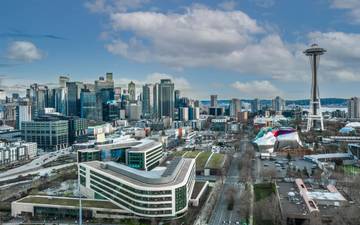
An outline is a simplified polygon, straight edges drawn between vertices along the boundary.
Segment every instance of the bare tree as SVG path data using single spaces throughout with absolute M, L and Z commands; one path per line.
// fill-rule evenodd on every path
M 267 178 L 268 180 L 272 181 L 276 178 L 277 172 L 275 168 L 266 168 L 262 170 L 261 175 L 263 178 Z
M 240 200 L 241 204 L 240 205 L 240 214 L 241 218 L 249 218 L 250 214 L 251 195 L 251 194 L 249 189 L 245 189 L 241 194 L 240 196 Z

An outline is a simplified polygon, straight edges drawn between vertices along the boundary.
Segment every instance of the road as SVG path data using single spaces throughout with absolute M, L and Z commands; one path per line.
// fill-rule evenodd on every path
M 26 173 L 27 172 L 36 170 L 41 168 L 43 164 L 56 160 L 59 156 L 61 156 L 71 153 L 67 150 L 61 150 L 59 151 L 46 153 L 36 158 L 30 162 L 26 164 L 19 167 L 14 168 L 1 173 L 0 172 L 0 176 L 1 180 L 5 180 L 3 178 L 11 177 Z
M 229 169 L 226 176 L 224 180 L 224 184 L 220 191 L 220 195 L 219 196 L 211 217 L 209 221 L 209 225 L 213 225 L 228 224 L 231 220 L 231 224 L 238 224 L 235 222 L 240 222 L 241 218 L 240 217 L 240 208 L 241 204 L 240 200 L 240 196 L 245 187 L 244 183 L 239 182 L 239 177 L 238 162 L 241 157 L 241 152 L 244 152 L 246 148 L 248 143 L 248 139 L 244 139 L 240 141 L 240 152 L 236 152 L 233 156 Z M 228 201 L 226 198 L 227 191 L 230 188 L 235 188 L 236 192 L 235 202 L 233 210 L 227 210 L 228 205 Z

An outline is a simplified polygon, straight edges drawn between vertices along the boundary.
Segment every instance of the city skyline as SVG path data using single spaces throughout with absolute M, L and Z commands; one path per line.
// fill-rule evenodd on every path
M 56 1 L 51 3 L 31 1 L 22 2 L 20 9 L 17 1 L 4 1 L 0 10 L 1 25 L 0 34 L 0 74 L 2 78 L 2 87 L 10 91 L 23 91 L 32 83 L 57 83 L 58 75 L 70 75 L 72 81 L 82 81 L 91 82 L 107 72 L 113 72 L 116 85 L 126 86 L 132 80 L 139 87 L 146 83 L 154 83 L 163 78 L 173 79 L 176 88 L 181 90 L 182 95 L 197 99 L 208 99 L 209 94 L 219 94 L 219 99 L 244 98 L 262 98 L 271 99 L 278 95 L 286 99 L 308 99 L 311 74 L 306 57 L 300 53 L 315 42 L 327 49 L 328 53 L 322 60 L 319 74 L 321 97 L 347 97 L 356 96 L 360 78 L 359 67 L 356 62 L 360 57 L 357 52 L 357 42 L 360 38 L 359 32 L 360 20 L 356 13 L 360 6 L 356 1 L 323 0 L 288 3 L 281 1 L 262 0 L 252 1 L 201 1 L 194 3 L 187 1 L 170 1 L 166 3 L 157 1 L 112 1 L 97 0 L 93 1 Z M 298 8 L 307 10 L 306 15 L 299 14 Z M 170 32 L 159 32 L 159 27 L 166 28 Z M 337 93 L 332 92 L 334 81 L 337 86 Z M 318 13 L 322 14 L 321 18 L 317 17 Z

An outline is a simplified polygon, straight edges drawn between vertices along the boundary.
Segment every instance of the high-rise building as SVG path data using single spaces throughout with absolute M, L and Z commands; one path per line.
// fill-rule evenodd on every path
M 230 116 L 235 117 L 237 116 L 238 112 L 242 111 L 241 110 L 241 108 L 240 99 L 234 98 L 231 100 L 230 107 Z
M 154 117 L 160 117 L 159 114 L 159 85 L 160 87 L 159 83 L 156 83 L 153 88 L 153 113 Z
M 40 118 L 42 119 L 37 119 L 33 121 L 23 121 L 21 125 L 21 129 L 22 135 L 25 141 L 30 142 L 36 142 L 39 148 L 43 149 L 45 151 L 54 151 L 68 147 L 69 142 L 68 137 L 68 121 L 64 120 L 50 119 L 49 120 Z
M 106 75 L 106 81 L 111 83 L 112 81 L 113 83 L 113 73 L 111 72 L 107 72 Z
M 357 97 L 352 97 L 352 98 L 348 100 L 348 118 L 354 119 L 355 118 L 360 118 L 360 99 Z
M 120 101 L 121 99 L 121 88 L 119 87 L 115 87 L 114 90 L 114 100 L 116 101 Z
M 129 103 L 131 104 L 127 105 L 127 111 L 128 119 L 132 121 L 140 120 L 141 118 L 141 105 L 137 103 Z
M 120 117 L 120 104 L 113 100 L 114 101 L 109 101 L 102 107 L 104 107 L 103 116 L 103 120 L 109 122 L 111 122 L 119 119 Z
M 255 98 L 251 103 L 251 109 L 252 113 L 256 113 L 261 110 L 261 106 L 260 101 L 258 98 Z
M 71 116 L 80 116 L 80 97 L 81 91 L 84 87 L 83 83 L 81 82 L 68 82 L 67 81 L 66 86 L 68 90 L 68 115 Z
M 17 106 L 16 109 L 16 128 L 20 130 L 21 128 L 21 123 L 25 121 L 31 121 L 32 119 L 32 114 L 31 105 L 29 101 L 25 100 L 26 101 L 19 101 Z
M 154 94 L 154 85 L 152 84 L 145 84 L 144 86 L 143 84 L 142 101 L 142 109 L 143 115 L 147 117 L 153 115 L 154 101 L 153 102 Z
M 66 87 L 66 83 L 70 81 L 70 80 L 68 76 L 59 76 L 59 84 L 60 88 L 65 88 Z
M 109 75 L 105 81 L 104 77 L 99 77 L 99 79 L 95 81 L 95 91 L 98 92 L 103 89 L 114 89 L 114 81 L 111 79 L 109 79 L 113 77 Z
M 83 90 L 80 95 L 80 101 L 81 111 L 80 109 L 81 118 L 84 118 L 90 120 L 96 120 L 96 121 L 100 119 L 98 114 L 97 107 L 97 102 L 96 93 L 88 90 Z
M 40 85 L 36 83 L 35 83 L 31 85 L 29 90 L 28 91 L 28 96 L 27 96 L 30 100 L 32 105 L 31 110 L 32 108 L 32 115 L 34 118 L 40 115 L 44 114 L 44 110 L 47 106 L 48 108 L 48 87 L 43 85 Z
M 136 89 L 135 84 L 132 80 L 128 85 L 128 89 L 129 97 L 130 102 L 135 102 L 136 100 Z
M 198 120 L 200 117 L 200 108 L 198 107 L 189 107 L 189 120 Z
M 218 105 L 218 96 L 216 95 L 211 95 L 210 98 L 211 102 L 210 107 L 215 107 L 215 109 Z
M 175 99 L 174 100 L 175 108 L 179 108 L 180 106 L 180 93 L 181 95 L 180 90 L 176 90 L 175 89 L 174 94 Z
M 56 110 L 58 112 L 64 115 L 68 115 L 68 89 L 65 87 L 61 87 L 53 89 L 54 97 L 54 107 Z
M 174 112 L 174 83 L 172 83 L 170 79 L 162 79 L 159 85 L 158 96 L 158 117 L 160 117 L 160 118 L 164 116 L 168 117 L 173 118 Z
M 282 98 L 278 96 L 276 96 L 272 101 L 272 109 L 277 112 L 281 112 L 285 110 L 285 100 Z
M 180 107 L 179 110 L 179 120 L 182 121 L 188 121 L 189 119 L 189 108 L 187 107 Z

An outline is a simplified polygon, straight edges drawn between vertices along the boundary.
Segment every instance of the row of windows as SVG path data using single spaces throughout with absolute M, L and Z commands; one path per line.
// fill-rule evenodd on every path
M 135 195 L 127 191 L 120 187 L 117 187 L 107 182 L 106 181 L 106 185 L 112 186 L 114 190 L 115 190 L 132 198 L 135 199 L 142 201 L 156 201 L 154 202 L 161 201 L 171 201 L 171 197 L 146 197 Z M 90 178 L 100 183 L 104 183 L 104 181 L 103 180 L 96 177 L 92 175 L 90 175 Z
M 175 209 L 177 211 L 181 210 L 186 207 L 187 203 L 187 199 L 186 186 L 184 186 L 177 188 L 175 191 Z
M 151 160 L 160 156 L 162 156 L 162 151 L 158 151 L 153 154 L 151 154 L 151 155 L 146 157 L 147 161 L 151 161 Z
M 131 191 L 135 193 L 147 195 L 169 195 L 171 194 L 171 190 L 157 191 L 148 191 L 136 189 L 127 185 L 120 183 L 120 182 L 105 176 L 100 174 L 96 172 L 91 170 L 90 173 L 95 175 L 109 182 L 117 185 Z
M 123 193 L 121 194 L 120 194 L 114 191 L 114 190 L 118 191 L 116 187 L 112 185 L 108 185 L 109 187 L 109 188 L 92 180 L 90 181 L 90 185 L 100 188 L 103 190 L 104 190 L 119 198 L 120 199 L 124 200 L 128 203 L 134 206 L 136 206 L 144 208 L 170 208 L 172 207 L 171 203 L 154 204 L 142 203 L 138 202 L 124 196 L 124 194 L 121 190 L 119 191 Z
M 147 161 L 147 165 L 151 165 L 152 164 L 155 162 L 159 161 L 161 158 L 162 157 L 162 153 L 156 156 L 151 159 L 148 159 Z
M 162 149 L 163 151 L 162 146 L 159 147 L 154 149 L 146 153 L 147 158 L 153 155 L 153 154 L 157 154 L 157 153 L 162 151 Z
M 97 192 L 103 195 L 109 199 L 111 199 L 116 202 L 117 202 L 123 206 L 133 211 L 141 214 L 150 215 L 160 215 L 171 214 L 172 212 L 172 210 L 159 210 L 157 211 L 143 210 L 133 207 L 117 198 L 103 191 L 98 188 L 91 185 L 91 188 Z

